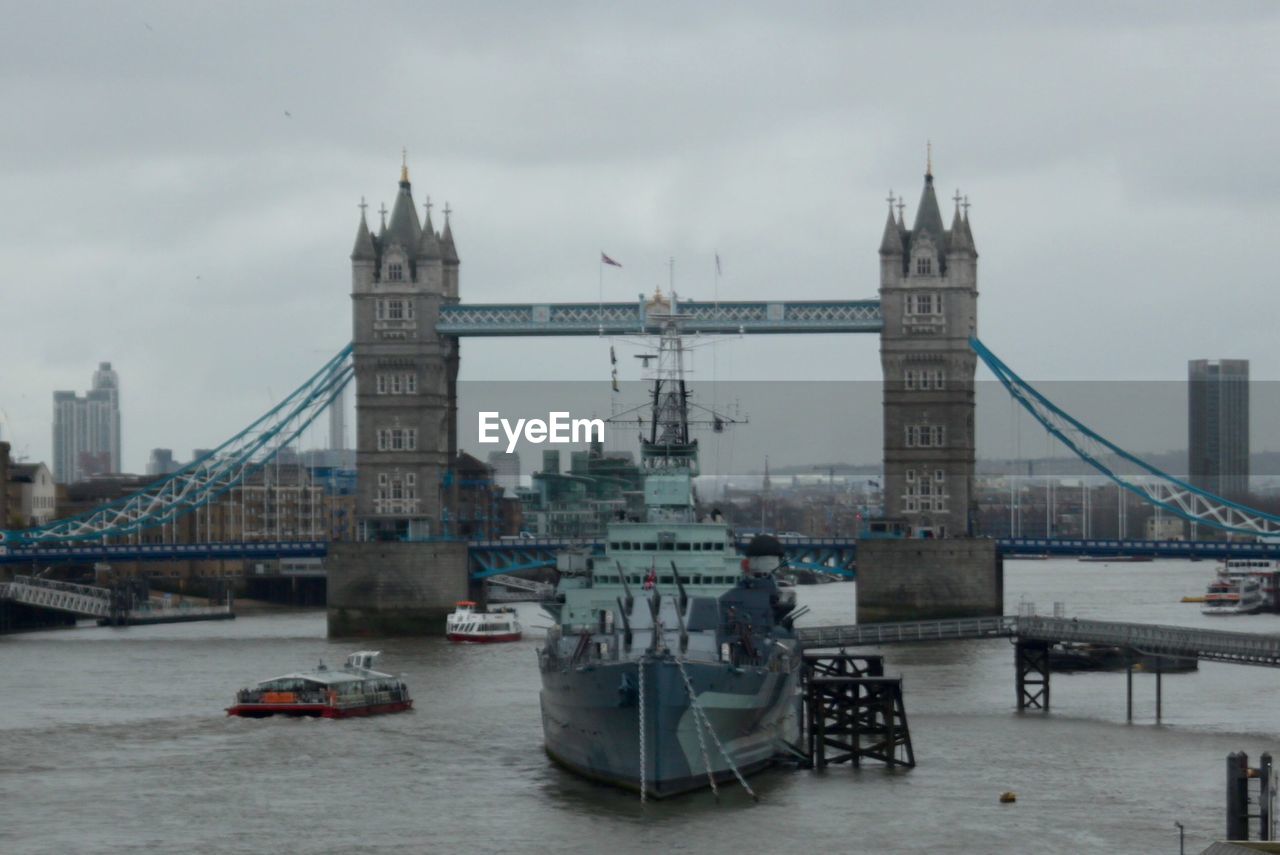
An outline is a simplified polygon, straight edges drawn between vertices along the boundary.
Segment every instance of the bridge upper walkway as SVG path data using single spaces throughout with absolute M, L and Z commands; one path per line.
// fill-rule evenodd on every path
M 1280 668 L 1280 636 L 1163 625 L 1034 616 L 995 616 L 991 617 L 911 622 L 798 628 L 796 633 L 805 648 L 853 647 L 895 643 L 1003 638 L 1051 643 L 1066 642 L 1104 645 L 1131 649 L 1138 652 Z

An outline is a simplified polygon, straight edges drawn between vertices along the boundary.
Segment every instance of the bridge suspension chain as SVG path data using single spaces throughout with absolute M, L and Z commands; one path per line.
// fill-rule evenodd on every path
M 292 443 L 332 403 L 353 376 L 352 347 L 348 344 L 301 386 L 242 431 L 202 457 L 137 492 L 80 515 L 24 530 L 0 530 L 0 545 L 54 544 L 123 535 L 165 524 L 216 500 L 265 466 L 278 453 Z
M 1185 520 L 1224 531 L 1252 535 L 1280 535 L 1280 517 L 1234 502 L 1201 489 L 1153 466 L 1098 434 L 1053 403 L 1005 364 L 977 338 L 970 339 L 970 346 L 1014 399 L 1026 409 L 1045 429 L 1084 461 L 1116 484 L 1150 504 Z M 1120 473 L 1105 461 L 1107 457 L 1118 458 L 1140 470 L 1142 475 Z

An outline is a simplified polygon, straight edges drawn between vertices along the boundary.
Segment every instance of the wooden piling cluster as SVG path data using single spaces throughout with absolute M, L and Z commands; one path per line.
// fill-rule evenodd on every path
M 1248 766 L 1248 755 L 1244 752 L 1233 752 L 1227 756 L 1226 839 L 1232 841 L 1245 841 L 1252 840 L 1271 841 L 1275 839 L 1277 788 L 1276 774 L 1270 753 L 1263 753 L 1260 758 L 1260 764 L 1257 768 Z M 1257 820 L 1257 836 L 1251 836 L 1250 820 Z M 1250 781 L 1256 781 L 1256 786 L 1251 786 Z
M 914 767 L 915 761 L 904 704 L 901 678 L 884 677 L 883 657 L 877 655 L 849 654 L 842 650 L 836 653 L 805 651 L 803 672 L 804 702 L 804 744 L 811 768 L 821 769 L 831 764 L 847 762 L 858 768 L 864 759 L 878 761 L 890 767 Z

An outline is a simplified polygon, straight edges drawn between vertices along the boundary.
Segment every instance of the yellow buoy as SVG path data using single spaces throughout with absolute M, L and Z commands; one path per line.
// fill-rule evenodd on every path
M 1016 794 L 1012 791 L 1006 791 L 1000 794 L 999 801 L 1001 803 L 1015 803 L 1017 799 Z

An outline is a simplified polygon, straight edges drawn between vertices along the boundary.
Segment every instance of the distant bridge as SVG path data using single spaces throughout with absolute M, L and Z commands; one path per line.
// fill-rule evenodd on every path
M 89 562 L 129 561 L 155 562 L 199 560 L 273 559 L 293 557 L 322 557 L 327 554 L 328 541 L 275 541 L 178 544 L 91 544 L 0 547 L 0 564 L 43 564 Z

